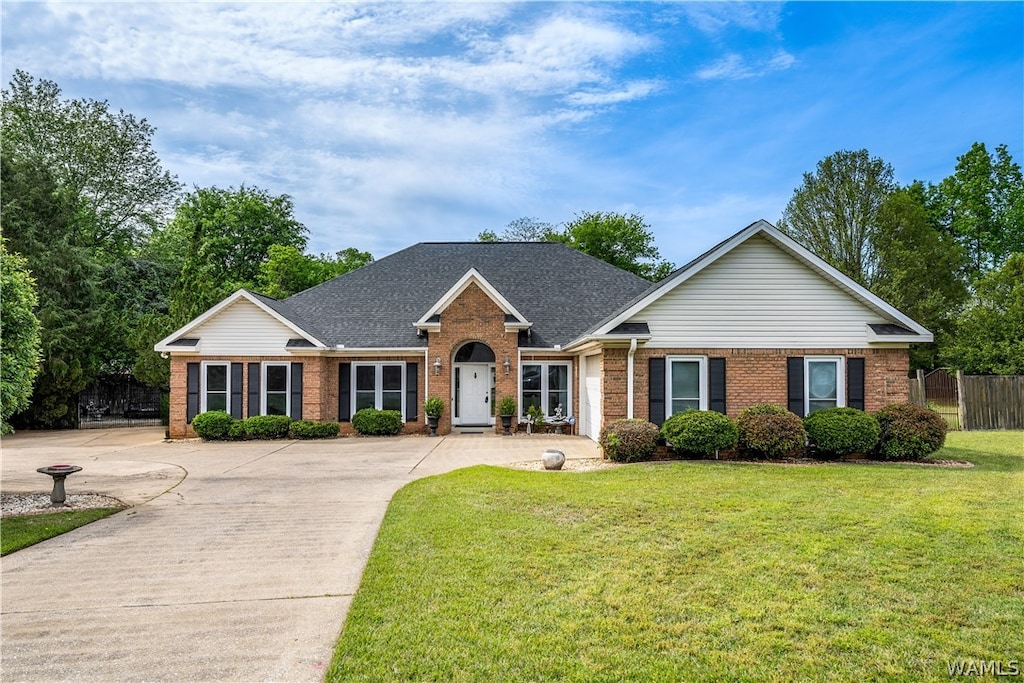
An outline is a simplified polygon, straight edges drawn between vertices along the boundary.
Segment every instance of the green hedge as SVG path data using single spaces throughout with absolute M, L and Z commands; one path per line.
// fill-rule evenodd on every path
M 700 411 L 693 410 L 673 414 L 662 425 L 661 434 L 669 445 L 678 451 L 703 455 L 710 455 L 736 446 L 738 437 L 738 429 L 735 423 L 725 415 L 712 411 Z
M 353 428 L 362 435 L 397 435 L 401 430 L 403 425 L 401 412 L 392 410 L 378 410 L 370 408 L 366 408 L 358 411 L 353 415 L 351 423 Z
M 609 460 L 619 462 L 633 462 L 651 459 L 656 450 L 659 431 L 657 426 L 645 420 L 637 419 L 626 419 L 613 422 L 601 430 L 599 437 L 599 442 Z
M 880 457 L 887 460 L 920 460 L 934 452 L 943 446 L 948 427 L 944 419 L 937 412 L 912 404 L 904 403 L 885 406 L 875 414 L 880 426 L 880 435 L 877 452 Z
M 335 422 L 317 422 L 306 420 L 291 422 L 291 437 L 298 439 L 317 439 L 332 438 L 337 436 L 339 432 L 339 423 Z
M 872 454 L 879 439 L 880 429 L 877 419 L 866 412 L 852 408 L 838 407 L 817 411 L 805 418 L 804 423 L 809 442 L 813 445 L 819 455 L 827 457 L 839 457 L 851 454 Z
M 205 440 L 226 440 L 232 438 L 231 432 L 234 420 L 226 411 L 208 411 L 195 416 L 192 421 L 192 426 L 197 435 Z
M 800 417 L 784 408 L 769 404 L 758 404 L 741 411 L 737 420 L 739 447 L 750 455 L 762 458 L 778 458 L 797 454 L 803 450 L 806 442 L 806 431 Z
M 245 431 L 248 436 L 257 439 L 271 439 L 286 438 L 289 433 L 289 428 L 292 421 L 290 417 L 286 415 L 260 415 L 247 418 L 244 422 Z

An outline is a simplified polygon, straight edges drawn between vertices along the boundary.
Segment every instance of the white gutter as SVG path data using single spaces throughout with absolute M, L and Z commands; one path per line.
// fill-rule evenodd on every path
M 634 415 L 634 358 L 638 341 L 636 337 L 630 339 L 630 347 L 628 352 L 627 373 L 627 419 L 633 419 Z
M 429 348 L 423 349 L 424 357 L 424 392 L 423 403 L 429 398 L 429 378 L 430 374 L 429 367 Z M 427 417 L 424 409 L 423 420 L 424 424 L 427 424 Z

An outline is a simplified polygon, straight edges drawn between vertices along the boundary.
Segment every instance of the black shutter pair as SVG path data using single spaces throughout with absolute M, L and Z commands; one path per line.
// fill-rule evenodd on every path
M 787 382 L 788 410 L 801 417 L 805 417 L 804 388 L 804 357 L 789 357 L 787 361 Z M 864 410 L 865 404 L 865 359 L 861 357 L 851 357 L 846 359 L 846 375 L 847 387 L 846 406 L 860 410 Z
M 666 419 L 667 409 L 666 403 L 667 387 L 666 359 L 662 357 L 651 357 L 649 361 L 649 373 L 648 377 L 649 393 L 649 421 L 660 427 Z M 710 410 L 724 414 L 726 413 L 726 359 L 721 357 L 708 358 L 708 406 Z
M 193 418 L 198 414 L 200 405 L 201 364 L 197 362 L 187 363 L 187 399 L 186 403 L 187 423 L 191 423 Z M 234 419 L 242 419 L 243 393 L 243 363 L 230 363 L 231 378 L 230 413 Z M 291 363 L 291 388 L 292 419 L 298 420 L 302 417 L 303 363 Z M 248 416 L 260 414 L 260 363 L 248 363 Z
M 339 422 L 350 422 L 352 415 L 352 375 L 350 362 L 340 362 L 339 367 L 339 395 L 338 418 Z M 405 420 L 409 422 L 418 420 L 418 363 L 406 363 L 406 386 L 405 409 L 406 413 Z

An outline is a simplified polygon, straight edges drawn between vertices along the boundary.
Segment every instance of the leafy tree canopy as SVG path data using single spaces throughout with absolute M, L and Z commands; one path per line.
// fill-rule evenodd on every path
M 269 250 L 269 258 L 261 267 L 256 289 L 267 295 L 277 298 L 284 298 L 361 267 L 373 261 L 372 254 L 348 247 L 332 256 L 324 254 L 317 256 L 305 254 L 293 246 L 272 245 Z
M 883 202 L 896 187 L 891 166 L 879 158 L 872 158 L 866 149 L 855 151 L 838 151 L 819 162 L 814 173 L 804 173 L 802 185 L 796 189 L 783 214 L 779 227 L 818 256 L 857 282 L 870 288 L 873 284 L 878 265 L 873 236 L 877 228 L 878 214 Z
M 180 188 L 178 181 L 162 168 L 152 144 L 155 129 L 147 122 L 123 111 L 112 113 L 108 103 L 87 99 L 63 100 L 57 83 L 43 79 L 37 81 L 28 73 L 17 69 L 7 89 L 2 92 L 2 140 L 5 157 L 25 160 L 48 169 L 59 187 L 74 201 L 81 200 L 94 218 L 88 224 L 92 241 L 100 248 L 136 244 L 139 238 L 165 219 Z
M 1024 374 L 1024 253 L 1013 253 L 1006 258 L 1001 268 L 991 271 L 976 283 L 977 300 L 960 318 L 953 342 L 943 349 L 942 356 L 946 363 L 969 374 Z
M 478 242 L 533 242 L 556 241 L 557 229 L 555 225 L 533 218 L 521 217 L 508 223 L 500 235 L 488 230 L 481 232 L 478 236 Z
M 931 189 L 931 201 L 942 228 L 964 248 L 969 256 L 971 280 L 975 279 L 991 269 L 1000 267 L 1011 253 L 1024 251 L 1024 184 L 1020 166 L 1013 160 L 1005 144 L 997 146 L 994 154 L 990 154 L 983 143 L 975 142 L 968 152 L 958 158 L 955 172 Z
M 553 241 L 559 241 L 582 252 L 652 281 L 663 279 L 673 270 L 673 265 L 662 259 L 654 241 L 653 233 L 643 217 L 636 214 L 625 214 L 610 212 L 583 212 L 566 224 L 563 232 L 550 235 Z
M 12 415 L 27 408 L 39 367 L 40 335 L 40 325 L 34 311 L 38 302 L 35 289 L 35 283 L 27 269 L 27 262 L 22 256 L 8 251 L 4 240 L 0 239 L 0 433 L 6 434 L 12 431 L 8 421 Z

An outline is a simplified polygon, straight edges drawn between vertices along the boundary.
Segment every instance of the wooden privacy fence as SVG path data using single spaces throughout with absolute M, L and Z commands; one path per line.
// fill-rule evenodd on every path
M 944 369 L 937 369 L 926 374 L 919 370 L 916 377 L 910 380 L 910 402 L 933 409 L 945 418 L 951 429 L 977 430 L 996 429 L 1024 429 L 1024 376 L 973 376 L 960 373 L 952 374 Z

